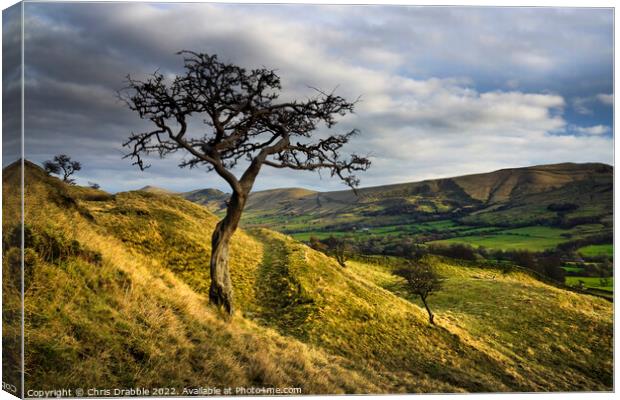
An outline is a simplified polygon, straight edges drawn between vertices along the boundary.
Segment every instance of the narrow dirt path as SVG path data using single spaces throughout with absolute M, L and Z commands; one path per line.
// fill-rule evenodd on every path
M 258 306 L 255 318 L 259 323 L 276 329 L 281 333 L 294 336 L 300 339 L 307 339 L 307 333 L 303 325 L 307 318 L 314 310 L 313 300 L 304 294 L 300 283 L 290 271 L 290 250 L 284 241 L 257 234 L 253 236 L 264 244 L 263 258 L 259 267 L 256 288 L 256 298 Z

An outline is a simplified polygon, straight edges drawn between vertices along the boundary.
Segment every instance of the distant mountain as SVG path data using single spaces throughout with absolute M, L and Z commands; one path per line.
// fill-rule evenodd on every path
M 570 163 L 563 163 L 522 168 L 504 169 L 489 173 L 464 176 L 452 178 L 464 191 L 473 198 L 484 202 L 488 204 L 509 201 L 521 196 L 550 191 L 574 182 L 603 176 L 612 177 L 613 169 L 610 165 L 595 163 L 580 164 Z
M 557 212 L 553 210 L 553 204 L 566 203 L 574 204 L 574 210 L 563 215 L 612 221 L 613 167 L 599 163 L 563 163 L 557 164 L 505 169 L 487 173 L 365 188 L 359 189 L 357 195 L 350 190 L 319 192 L 298 188 L 277 189 L 253 192 L 248 200 L 246 222 L 251 216 L 253 224 L 271 218 L 311 217 L 317 228 L 329 225 L 379 225 L 446 217 L 461 219 L 469 223 L 482 224 L 519 225 L 526 223 L 549 221 L 557 217 Z M 206 205 L 214 212 L 224 212 L 227 194 L 211 189 L 201 190 L 199 199 L 195 201 L 193 191 L 183 197 Z
M 137 190 L 148 192 L 150 193 L 163 194 L 175 194 L 175 192 L 162 188 L 154 186 L 148 185 Z
M 217 189 L 207 188 L 209 189 L 201 189 L 183 193 L 179 194 L 186 199 L 196 203 L 201 204 L 205 206 L 211 210 L 216 211 L 225 208 L 225 204 L 230 195 Z

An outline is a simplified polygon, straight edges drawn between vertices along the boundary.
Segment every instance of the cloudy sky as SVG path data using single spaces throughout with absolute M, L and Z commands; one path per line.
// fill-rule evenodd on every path
M 248 67 L 265 66 L 279 71 L 287 98 L 310 95 L 308 86 L 323 88 L 352 99 L 362 96 L 355 115 L 343 119 L 334 133 L 356 126 L 362 132 L 346 148 L 353 152 L 372 155 L 373 167 L 361 176 L 363 186 L 445 177 L 512 167 L 561 162 L 613 162 L 612 106 L 613 102 L 613 18 L 612 9 L 496 8 L 433 8 L 382 6 L 355 6 L 66 3 L 27 3 L 25 8 L 26 88 L 26 158 L 39 163 L 58 153 L 67 153 L 84 164 L 77 183 L 97 182 L 108 191 L 130 190 L 149 184 L 178 191 L 207 187 L 228 188 L 215 174 L 178 169 L 179 159 L 151 160 L 152 168 L 142 173 L 123 156 L 122 141 L 133 131 L 141 131 L 148 127 L 114 97 L 127 74 L 139 75 L 159 70 L 167 74 L 179 73 L 183 61 L 175 53 L 182 49 L 218 54 L 221 59 Z M 297 186 L 323 190 L 342 189 L 342 184 L 324 175 L 264 168 L 254 189 Z

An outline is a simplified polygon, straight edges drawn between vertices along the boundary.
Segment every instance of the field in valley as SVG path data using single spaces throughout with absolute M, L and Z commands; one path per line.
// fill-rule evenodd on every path
M 306 243 L 335 237 L 350 242 L 369 254 L 394 254 L 395 249 L 413 246 L 431 248 L 464 245 L 473 247 L 485 258 L 498 252 L 531 252 L 535 254 L 555 253 L 566 262 L 562 267 L 568 277 L 553 277 L 571 286 L 580 285 L 600 291 L 594 280 L 608 273 L 609 267 L 603 262 L 613 259 L 612 193 L 611 168 L 601 164 L 559 164 L 555 165 L 496 171 L 492 173 L 438 180 L 360 189 L 358 197 L 347 191 L 322 193 L 298 189 L 272 190 L 253 194 L 241 224 L 247 228 L 264 227 L 284 233 Z M 206 205 L 219 215 L 223 215 L 222 202 L 226 194 L 196 191 L 191 199 Z M 597 266 L 586 270 L 584 266 L 567 268 L 567 264 L 584 262 Z M 609 289 L 602 294 L 609 296 Z M 195 196 L 202 193 L 203 199 Z

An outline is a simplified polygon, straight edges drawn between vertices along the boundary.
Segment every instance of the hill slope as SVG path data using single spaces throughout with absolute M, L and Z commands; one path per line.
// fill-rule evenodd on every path
M 159 194 L 173 194 L 175 193 L 171 191 L 166 189 L 154 186 L 148 185 L 138 189 L 142 191 Z
M 430 259 L 445 275 L 447 289 L 436 298 L 438 327 L 428 327 L 425 312 L 391 272 L 400 261 L 374 264 L 356 262 L 343 269 L 333 260 L 286 236 L 263 229 L 236 233 L 231 250 L 231 270 L 238 313 L 228 321 L 207 304 L 209 235 L 217 219 L 204 208 L 177 197 L 138 191 L 111 195 L 97 190 L 66 185 L 31 164 L 27 164 L 27 249 L 26 338 L 27 386 L 41 388 L 74 386 L 86 381 L 93 386 L 197 386 L 207 381 L 214 386 L 300 386 L 304 393 L 343 393 L 574 390 L 610 390 L 612 382 L 612 306 L 606 301 L 553 288 L 520 274 L 502 275 L 496 271 L 456 266 L 446 260 Z M 14 196 L 15 174 L 4 170 L 4 196 Z M 5 247 L 11 251 L 11 219 L 3 221 Z M 6 279 L 3 288 L 15 294 L 14 283 Z M 7 216 L 18 212 L 7 202 Z
M 264 226 L 291 233 L 306 230 L 346 230 L 355 227 L 383 226 L 448 218 L 469 224 L 482 225 L 520 226 L 537 223 L 554 223 L 558 216 L 549 205 L 569 203 L 575 208 L 562 214 L 562 218 L 610 222 L 612 210 L 613 180 L 613 168 L 607 165 L 594 163 L 584 164 L 565 163 L 521 168 L 505 169 L 489 173 L 366 188 L 359 189 L 357 197 L 351 190 L 331 192 L 315 192 L 302 189 L 277 189 L 252 193 L 248 202 L 244 222 L 246 226 Z M 220 197 L 218 202 L 210 202 L 206 196 L 199 203 L 208 205 L 213 212 L 224 212 L 225 204 Z
M 228 199 L 230 195 L 221 191 L 217 189 L 202 189 L 189 192 L 182 193 L 181 196 L 188 200 L 205 206 L 211 210 L 219 210 L 225 208 L 225 204 Z

